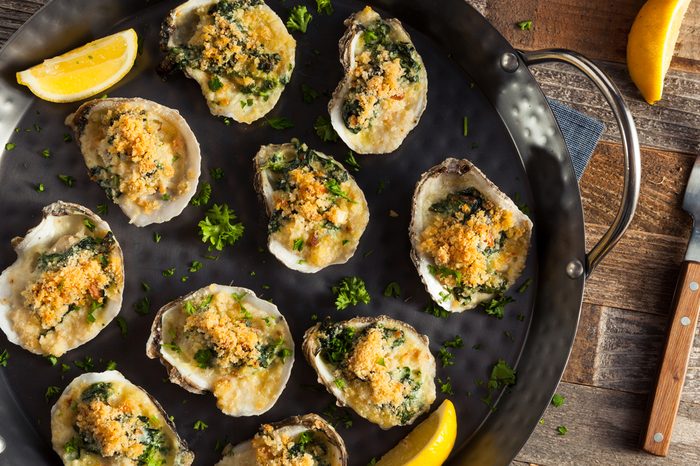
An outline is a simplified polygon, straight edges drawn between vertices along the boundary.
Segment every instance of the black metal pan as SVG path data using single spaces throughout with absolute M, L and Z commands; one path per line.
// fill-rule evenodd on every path
M 87 41 L 132 26 L 143 40 L 143 52 L 131 73 L 109 93 L 113 96 L 141 96 L 178 109 L 189 122 L 202 145 L 204 174 L 213 166 L 225 169 L 225 182 L 214 185 L 214 200 L 229 203 L 246 225 L 245 238 L 213 262 L 202 258 L 208 253 L 196 235 L 196 223 L 204 214 L 194 206 L 167 224 L 137 229 L 113 206 L 106 217 L 125 252 L 126 284 L 122 314 L 130 330 L 125 339 L 113 323 L 94 340 L 60 359 L 72 368 L 66 373 L 0 337 L 0 350 L 9 349 L 9 366 L 0 370 L 0 465 L 54 464 L 60 461 L 50 448 L 49 403 L 43 398 L 48 385 L 63 387 L 80 372 L 72 363 L 91 356 L 96 370 L 103 370 L 107 361 L 114 360 L 126 377 L 150 391 L 174 417 L 179 431 L 197 454 L 196 465 L 217 462 L 216 440 L 240 441 L 253 436 L 259 424 L 303 413 L 326 411 L 333 401 L 315 382 L 313 371 L 298 357 L 289 385 L 274 408 L 258 418 L 229 418 L 217 411 L 211 396 L 193 395 L 166 381 L 164 368 L 145 357 L 145 343 L 155 310 L 166 302 L 211 282 L 244 285 L 273 300 L 286 316 L 298 346 L 313 314 L 342 320 L 357 315 L 389 315 L 406 321 L 430 337 L 432 350 L 459 333 L 466 345 L 456 352 L 455 365 L 438 371 L 439 378 L 451 377 L 459 424 L 458 440 L 450 461 L 454 464 L 507 465 L 529 437 L 550 400 L 565 367 L 577 327 L 585 279 L 620 238 L 633 216 L 639 192 L 640 162 L 637 136 L 632 118 L 614 85 L 594 64 L 573 52 L 554 50 L 523 53 L 513 49 L 485 19 L 462 0 L 369 1 L 385 16 L 397 17 L 406 25 L 425 63 L 429 78 L 428 107 L 419 125 L 393 155 L 362 157 L 356 178 L 368 197 L 372 219 L 353 260 L 310 276 L 287 270 L 265 250 L 266 218 L 252 188 L 252 157 L 261 144 L 285 142 L 295 136 L 342 160 L 347 150 L 339 143 L 321 143 L 312 130 L 315 117 L 326 114 L 324 98 L 310 105 L 302 103 L 300 84 L 331 92 L 342 75 L 336 44 L 343 31 L 342 20 L 365 5 L 361 1 L 335 0 L 333 16 L 315 15 L 307 34 L 298 36 L 297 67 L 283 97 L 272 114 L 292 118 L 295 128 L 279 132 L 259 124 L 227 126 L 209 113 L 195 83 L 180 76 L 163 83 L 154 70 L 161 57 L 157 45 L 160 22 L 177 1 L 103 0 L 53 0 L 28 21 L 0 51 L 0 143 L 13 142 L 17 147 L 0 158 L 0 269 L 14 262 L 10 239 L 38 223 L 42 206 L 59 199 L 78 202 L 92 208 L 107 201 L 102 191 L 89 180 L 77 147 L 63 142 L 63 118 L 78 105 L 41 102 L 15 83 L 14 73 Z M 523 280 L 532 278 L 532 285 L 507 308 L 502 321 L 477 310 L 440 320 L 421 311 L 429 300 L 410 261 L 407 231 L 412 191 L 421 173 L 450 156 L 469 158 L 507 194 L 528 205 L 536 228 Z M 528 66 L 548 61 L 562 61 L 577 67 L 597 85 L 612 107 L 620 128 L 625 156 L 624 186 L 619 211 L 612 226 L 588 254 L 585 250 L 582 206 L 576 178 L 560 129 Z M 340 427 L 353 465 L 363 465 L 384 453 L 410 430 L 409 426 L 384 432 L 353 414 L 351 428 Z M 341 276 L 362 276 L 372 296 L 372 304 L 335 312 L 330 288 Z M 492 365 L 500 358 L 517 368 L 517 384 L 500 398 L 494 411 L 481 402 Z M 142 318 L 132 307 L 142 298 L 141 281 L 151 283 L 151 315 Z M 400 282 L 404 300 L 381 296 L 389 281 Z M 194 259 L 205 261 L 204 269 L 181 282 L 187 263 Z M 58 173 L 70 174 L 77 179 L 75 188 L 66 188 L 55 178 Z M 286 18 L 289 6 L 270 0 L 270 6 Z M 175 278 L 163 278 L 161 270 L 176 266 Z M 202 419 L 210 428 L 194 432 L 193 422 Z M 470 118 L 469 136 L 462 135 L 463 116 Z M 46 185 L 44 194 L 32 189 L 37 181 Z M 155 231 L 164 237 L 158 245 L 150 239 Z M 52 151 L 49 160 L 39 156 L 44 147 Z

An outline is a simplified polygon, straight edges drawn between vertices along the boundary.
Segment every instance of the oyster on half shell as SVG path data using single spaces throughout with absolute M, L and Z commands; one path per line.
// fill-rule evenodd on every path
M 313 466 L 346 466 L 348 454 L 343 440 L 334 428 L 322 418 L 315 414 L 308 414 L 301 416 L 295 416 L 279 422 L 262 425 L 258 433 L 250 440 L 241 443 L 235 446 L 227 445 L 223 451 L 223 457 L 215 466 L 266 466 L 270 464 L 295 464 Z M 289 459 L 293 458 L 292 462 L 288 463 Z
M 77 466 L 98 465 L 141 465 L 190 466 L 194 459 L 194 454 L 189 450 L 185 441 L 179 437 L 174 424 L 158 402 L 143 389 L 129 381 L 119 371 L 107 371 L 99 373 L 86 373 L 75 378 L 65 389 L 51 410 L 51 430 L 53 447 L 65 465 Z
M 168 221 L 182 212 L 196 191 L 200 171 L 201 159 L 199 145 L 193 133 L 184 119 L 177 111 L 148 100 L 137 98 L 107 98 L 93 100 L 85 103 L 66 119 L 66 123 L 73 131 L 84 158 L 90 178 L 98 183 L 109 199 L 116 203 L 129 218 L 131 223 L 139 227 Z
M 256 189 L 262 198 L 269 216 L 268 231 L 268 246 L 271 253 L 290 269 L 308 273 L 316 272 L 330 265 L 345 263 L 352 257 L 369 220 L 369 209 L 363 193 L 353 178 L 341 164 L 331 157 L 311 149 L 295 140 L 288 144 L 262 146 L 254 158 Z
M 290 78 L 294 68 L 296 43 L 277 14 L 261 0 L 189 0 L 171 11 L 162 26 L 162 46 L 167 55 L 162 67 L 166 71 L 175 68 L 183 70 L 185 74 L 198 82 L 212 114 L 229 117 L 239 122 L 250 123 L 261 118 L 274 108 Z
M 202 394 L 208 391 L 213 393 L 217 400 L 217 407 L 225 414 L 233 416 L 249 416 L 262 414 L 273 406 L 286 386 L 294 361 L 294 344 L 288 325 L 276 306 L 270 302 L 257 297 L 253 291 L 245 288 L 213 284 L 193 292 L 162 307 L 156 315 L 146 347 L 147 356 L 152 359 L 158 358 L 167 369 L 170 381 L 193 393 Z
M 124 282 L 124 268 L 122 251 L 108 224 L 88 209 L 76 204 L 59 201 L 45 207 L 42 212 L 43 219 L 37 226 L 28 231 L 24 238 L 16 237 L 11 241 L 17 256 L 17 260 L 0 274 L 0 327 L 10 341 L 36 354 L 59 356 L 93 339 L 120 312 Z
M 430 351 L 428 337 L 420 334 L 411 326 L 401 321 L 384 316 L 374 317 L 357 317 L 346 321 L 334 323 L 330 321 L 319 323 L 307 330 L 305 334 L 302 349 L 307 360 L 317 373 L 318 380 L 336 399 L 339 406 L 349 406 L 361 416 L 385 429 L 400 425 L 410 425 L 423 413 L 428 411 L 436 396 L 434 379 L 436 371 L 435 359 Z
M 450 312 L 462 312 L 505 292 L 517 279 L 525 266 L 532 228 L 532 221 L 475 166 L 467 160 L 449 158 L 422 175 L 415 189 L 409 233 L 412 246 L 411 257 L 427 290 L 436 303 Z
M 348 28 L 339 43 L 340 59 L 346 74 L 335 90 L 329 105 L 330 118 L 333 127 L 344 142 L 354 151 L 361 154 L 380 154 L 392 152 L 398 148 L 411 130 L 416 126 L 427 104 L 428 81 L 425 67 L 408 34 L 397 19 L 383 19 L 368 6 L 344 21 Z

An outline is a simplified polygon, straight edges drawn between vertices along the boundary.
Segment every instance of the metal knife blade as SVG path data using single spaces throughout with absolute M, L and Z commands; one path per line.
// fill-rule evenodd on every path
M 683 209 L 693 217 L 693 228 L 686 253 L 685 257 L 685 261 L 700 262 L 700 157 L 699 155 L 694 164 L 686 189 L 683 202 Z

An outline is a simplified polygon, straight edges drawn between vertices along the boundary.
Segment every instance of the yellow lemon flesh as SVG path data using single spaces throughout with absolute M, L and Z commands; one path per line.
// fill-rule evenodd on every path
M 37 96 L 44 100 L 55 102 L 73 102 L 90 97 L 102 92 L 122 79 L 132 67 L 136 58 L 138 46 L 137 34 L 132 28 L 94 41 L 56 57 L 48 59 L 36 66 L 17 73 L 17 82 L 28 87 Z
M 670 65 L 683 17 L 691 0 L 649 0 L 641 9 L 636 17 L 629 34 L 627 46 L 627 63 L 630 76 L 647 102 L 651 105 L 661 99 L 665 75 Z
M 449 400 L 445 400 L 436 411 L 415 428 L 391 450 L 380 459 L 376 466 L 439 466 L 447 459 L 454 445 L 457 431 L 457 424 L 454 406 Z

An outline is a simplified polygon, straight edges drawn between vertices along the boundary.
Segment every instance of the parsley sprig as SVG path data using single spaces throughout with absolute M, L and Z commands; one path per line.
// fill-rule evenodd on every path
M 287 28 L 291 31 L 297 31 L 302 33 L 306 33 L 308 24 L 312 19 L 312 15 L 308 11 L 306 5 L 297 5 L 292 8 L 289 18 L 286 23 Z
M 367 304 L 370 302 L 371 298 L 366 288 L 365 283 L 360 277 L 344 277 L 337 285 L 332 287 L 332 291 L 336 296 L 335 305 L 338 310 L 343 310 L 351 305 L 355 306 L 360 303 Z
M 198 223 L 199 231 L 202 242 L 210 244 L 209 249 L 214 248 L 219 251 L 223 250 L 224 246 L 228 245 L 232 245 L 241 238 L 244 232 L 244 225 L 240 222 L 234 222 L 237 218 L 234 212 L 225 204 L 214 204 L 207 212 L 204 219 Z

